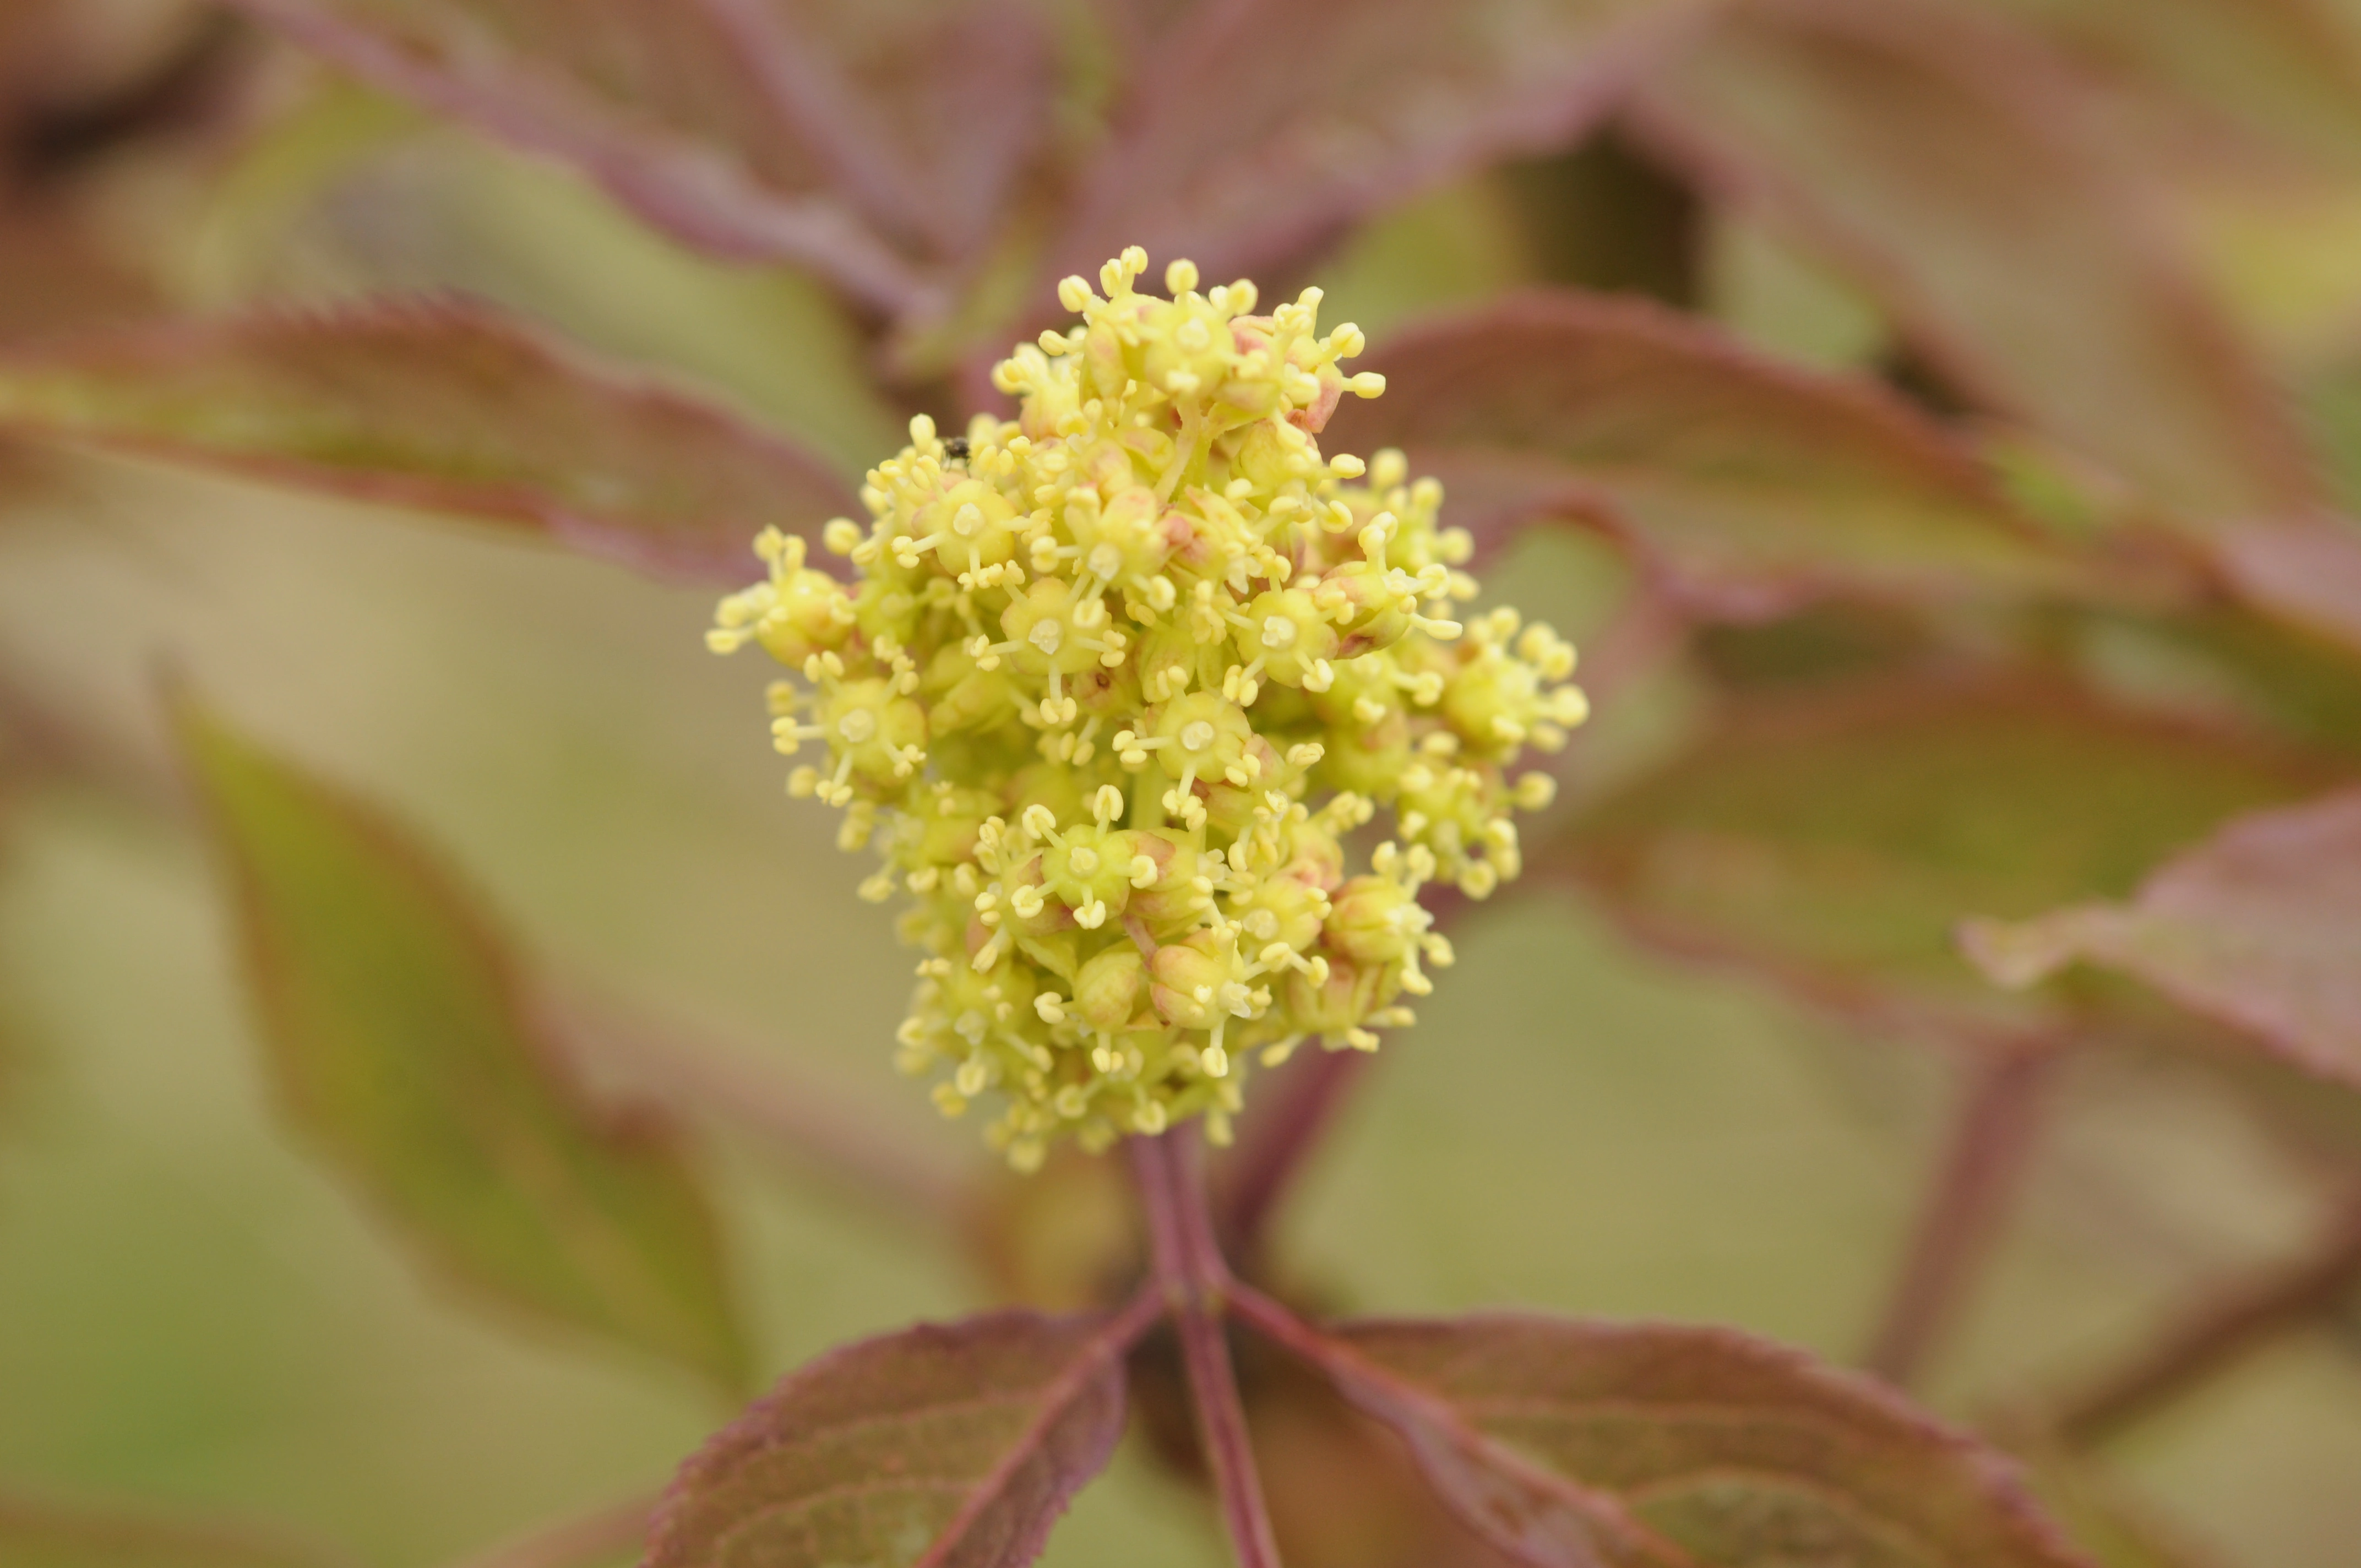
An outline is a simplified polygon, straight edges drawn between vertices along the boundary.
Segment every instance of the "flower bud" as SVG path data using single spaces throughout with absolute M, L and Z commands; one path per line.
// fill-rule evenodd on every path
M 1414 892 L 1390 878 L 1366 875 L 1350 879 L 1334 899 L 1324 927 L 1328 947 L 1357 964 L 1380 967 L 1399 962 L 1411 953 L 1433 917 L 1416 902 Z
M 1075 980 L 1075 1009 L 1092 1030 L 1109 1033 L 1128 1029 L 1145 997 L 1148 982 L 1147 966 L 1137 948 L 1126 940 L 1105 949 L 1082 966 Z

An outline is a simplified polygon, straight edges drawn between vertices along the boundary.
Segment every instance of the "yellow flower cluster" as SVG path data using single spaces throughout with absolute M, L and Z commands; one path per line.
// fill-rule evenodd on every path
M 1526 744 L 1554 750 L 1585 712 L 1571 645 L 1509 609 L 1450 620 L 1475 593 L 1465 532 L 1437 528 L 1438 485 L 1409 482 L 1400 453 L 1323 457 L 1316 437 L 1343 394 L 1378 396 L 1383 378 L 1338 370 L 1364 341 L 1350 324 L 1316 335 L 1317 290 L 1260 315 L 1248 281 L 1200 291 L 1191 263 L 1168 268 L 1169 301 L 1134 290 L 1148 259 L 1136 247 L 1101 270 L 1103 295 L 1070 277 L 1059 295 L 1082 323 L 1018 349 L 994 378 L 1021 405 L 1013 422 L 982 415 L 948 441 L 921 415 L 908 447 L 867 476 L 868 527 L 836 519 L 822 542 L 855 569 L 851 587 L 808 565 L 803 541 L 769 532 L 757 543 L 769 579 L 722 601 L 709 644 L 724 653 L 754 641 L 803 676 L 770 692 L 777 749 L 825 753 L 791 774 L 788 791 L 842 808 L 844 847 L 876 846 L 884 863 L 862 895 L 912 897 L 902 930 L 926 955 L 898 1058 L 952 1116 L 994 1091 L 1006 1102 L 989 1136 L 1022 1169 L 1067 1132 L 1093 1147 L 1200 1113 L 1224 1140 L 1248 1053 L 1272 1066 L 1305 1041 L 1369 1050 L 1452 955 L 1417 898 L 1430 880 L 1483 897 L 1521 869 L 1511 810 L 1547 803 L 1548 775 L 1507 776 Z M 1391 824 L 1356 876 L 1346 861 L 1380 810 Z

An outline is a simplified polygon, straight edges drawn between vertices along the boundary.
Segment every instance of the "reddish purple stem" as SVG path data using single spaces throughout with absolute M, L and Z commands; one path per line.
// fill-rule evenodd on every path
M 2057 1432 L 2079 1448 L 2101 1444 L 2210 1378 L 2260 1345 L 2338 1305 L 2361 1279 L 2361 1192 L 2348 1194 L 2311 1251 L 2288 1264 L 2232 1283 L 2193 1304 L 2166 1325 L 2156 1340 L 2062 1404 L 2052 1420 Z
M 1897 1387 L 1909 1387 L 1955 1316 L 1984 1260 L 2027 1153 L 2039 1089 L 2052 1048 L 2028 1045 L 1976 1062 L 1973 1078 L 1955 1124 L 1951 1143 L 1929 1189 L 1908 1254 L 1864 1365 Z
M 1218 1501 L 1240 1568 L 1279 1568 L 1280 1562 L 1260 1486 L 1222 1320 L 1234 1282 L 1215 1239 L 1203 1176 L 1200 1125 L 1192 1120 L 1156 1138 L 1134 1136 L 1127 1142 L 1149 1229 L 1154 1277 L 1170 1309 L 1177 1329 L 1202 1444 Z

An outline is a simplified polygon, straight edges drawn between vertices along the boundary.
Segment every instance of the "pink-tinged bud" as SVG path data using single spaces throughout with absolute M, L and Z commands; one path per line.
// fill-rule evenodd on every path
M 1235 980 L 1235 959 L 1211 932 L 1199 932 L 1183 942 L 1160 947 L 1148 967 L 1152 981 L 1149 998 L 1159 1015 L 1174 1026 L 1187 1029 L 1208 1028 L 1228 1011 L 1223 1004 L 1224 989 Z
M 1325 925 L 1325 939 L 1331 949 L 1361 965 L 1382 966 L 1398 962 L 1411 953 L 1418 938 L 1431 922 L 1431 917 L 1401 883 L 1384 877 L 1361 875 L 1347 882 L 1336 896 Z
M 1345 851 L 1336 836 L 1312 821 L 1297 825 L 1292 835 L 1292 854 L 1279 874 L 1333 895 L 1344 882 Z
M 1042 856 L 1036 855 L 1000 880 L 1005 893 L 1000 905 L 1006 927 L 1016 933 L 1029 937 L 1044 937 L 1074 927 L 1075 913 L 1045 884 Z
M 1217 834 L 1234 837 L 1256 820 L 1257 811 L 1268 809 L 1268 797 L 1272 792 L 1290 793 L 1303 772 L 1289 763 L 1281 752 L 1257 733 L 1246 743 L 1245 757 L 1251 759 L 1254 772 L 1246 784 L 1234 784 L 1224 773 L 1199 779 L 1193 792 L 1205 806 L 1207 825 Z
M 1317 373 L 1320 389 L 1316 400 L 1307 407 L 1296 410 L 1289 417 L 1290 422 L 1309 433 L 1316 434 L 1323 430 L 1340 402 L 1344 389 L 1344 378 L 1333 367 L 1323 366 Z
M 1134 834 L 1135 864 L 1129 912 L 1156 930 L 1179 923 L 1191 923 L 1213 905 L 1212 885 L 1204 874 L 1203 861 L 1198 850 L 1177 833 L 1159 829 Z M 1148 880 L 1144 887 L 1140 883 L 1138 858 L 1146 859 Z

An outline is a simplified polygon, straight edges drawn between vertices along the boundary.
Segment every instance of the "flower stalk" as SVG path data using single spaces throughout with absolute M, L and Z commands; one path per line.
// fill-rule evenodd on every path
M 1203 1451 L 1222 1516 L 1240 1568 L 1279 1568 L 1279 1560 L 1253 1454 L 1223 1321 L 1233 1282 L 1215 1239 L 1202 1168 L 1202 1145 L 1199 1126 L 1191 1123 L 1157 1137 L 1133 1137 L 1127 1144 L 1148 1223 L 1154 1280 L 1165 1296 L 1179 1339 Z

